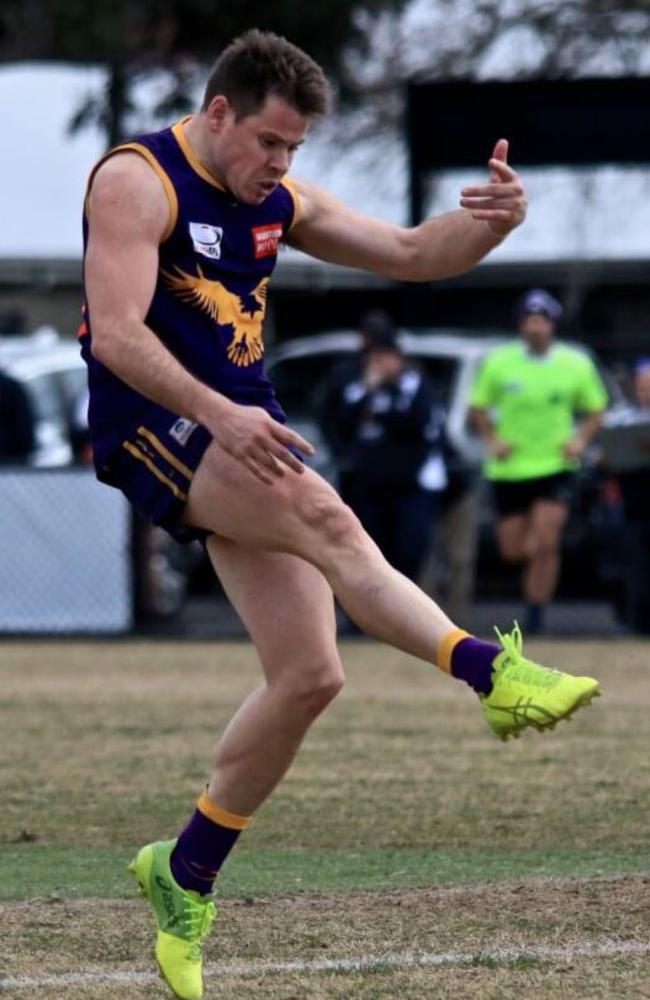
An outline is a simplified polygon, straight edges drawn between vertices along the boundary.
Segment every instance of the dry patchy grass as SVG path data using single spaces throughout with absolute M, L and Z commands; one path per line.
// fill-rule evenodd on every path
M 601 679 L 605 698 L 553 733 L 502 746 L 488 731 L 471 692 L 409 658 L 373 644 L 357 643 L 343 647 L 349 680 L 346 692 L 313 729 L 290 775 L 259 816 L 242 850 L 276 847 L 356 849 L 406 846 L 544 851 L 564 846 L 585 851 L 641 852 L 647 843 L 649 646 L 639 641 L 530 644 L 535 658 L 577 673 L 592 673 Z M 175 832 L 190 810 L 207 773 L 214 739 L 238 703 L 258 683 L 255 656 L 246 643 L 4 643 L 0 652 L 0 766 L 3 778 L 0 842 L 11 842 L 25 829 L 43 844 L 130 845 Z M 379 1000 L 441 998 L 495 1000 L 525 992 L 538 998 L 648 998 L 647 957 L 484 962 L 480 955 L 501 945 L 509 948 L 606 940 L 649 941 L 648 879 L 640 875 L 615 879 L 525 881 L 446 889 L 301 896 L 295 898 L 225 902 L 217 933 L 207 946 L 207 961 L 309 959 L 413 950 L 477 953 L 474 965 L 347 972 L 296 973 L 210 979 L 209 995 L 224 999 L 251 996 L 280 1000 Z M 37 975 L 81 969 L 144 970 L 151 945 L 149 918 L 140 902 L 113 901 L 36 901 L 2 907 L 2 975 Z M 169 994 L 157 981 L 138 984 L 90 984 L 39 989 L 38 997 L 77 1000 L 163 998 Z M 27 990 L 1 993 L 22 1000 Z
M 364 972 L 277 972 L 243 975 L 230 972 L 208 977 L 208 995 L 228 1000 L 249 996 L 279 1000 L 327 1000 L 408 998 L 503 998 L 523 991 L 536 997 L 600 998 L 649 996 L 646 977 L 648 956 L 493 960 L 489 955 L 499 949 L 572 948 L 588 942 L 646 942 L 649 879 L 640 875 L 607 880 L 544 880 L 458 888 L 354 895 L 320 894 L 304 898 L 225 903 L 217 931 L 206 946 L 207 963 L 238 963 L 335 960 L 408 951 L 472 954 L 476 959 L 466 964 L 406 969 L 383 967 Z M 49 903 L 35 901 L 4 908 L 3 941 L 12 957 L 4 965 L 3 974 L 35 977 L 79 970 L 125 972 L 150 968 L 144 958 L 152 948 L 149 919 L 138 902 L 92 901 Z M 156 982 L 118 986 L 114 983 L 57 986 L 58 993 L 39 989 L 39 995 L 70 998 L 163 997 L 166 990 Z M 16 988 L 11 994 L 19 1000 L 30 994 Z
M 485 726 L 474 695 L 466 687 L 405 656 L 373 644 L 349 644 L 343 651 L 349 679 L 345 693 L 313 728 L 289 776 L 263 810 L 245 842 L 246 847 L 361 848 L 368 846 L 473 847 L 498 842 L 503 850 L 565 845 L 586 850 L 634 850 L 647 842 L 646 810 L 650 765 L 647 749 L 647 706 L 650 699 L 649 645 L 629 642 L 544 643 L 532 648 L 539 659 L 579 673 L 592 672 L 602 680 L 604 698 L 550 735 L 528 734 L 517 743 L 499 744 Z M 215 738 L 239 702 L 258 682 L 254 652 L 247 644 L 136 643 L 4 645 L 0 659 L 3 807 L 0 817 L 0 841 L 12 841 L 25 829 L 44 843 L 132 845 L 176 830 L 185 819 L 208 773 Z

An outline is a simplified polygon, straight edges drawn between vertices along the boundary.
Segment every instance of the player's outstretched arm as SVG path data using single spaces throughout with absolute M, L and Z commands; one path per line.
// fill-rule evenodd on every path
M 302 200 L 302 216 L 291 231 L 288 242 L 315 257 L 344 265 L 357 267 L 400 280 L 425 281 L 450 277 L 463 272 L 475 265 L 525 219 L 527 204 L 522 182 L 507 160 L 509 143 L 502 139 L 497 142 L 489 163 L 490 173 L 488 182 L 464 188 L 461 193 L 461 210 L 440 215 L 413 228 L 394 226 L 351 209 L 316 186 L 302 181 L 296 181 Z

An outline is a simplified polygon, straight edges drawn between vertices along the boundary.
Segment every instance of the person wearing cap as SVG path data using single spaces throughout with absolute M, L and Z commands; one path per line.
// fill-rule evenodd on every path
M 333 370 L 324 388 L 321 410 L 321 428 L 336 461 L 339 493 L 358 516 L 366 529 L 392 564 L 412 580 L 416 580 L 429 545 L 438 497 L 447 484 L 443 450 L 445 413 L 438 400 L 434 385 L 424 372 L 403 354 L 392 318 L 382 310 L 374 309 L 362 316 L 359 325 L 361 351 L 353 360 L 343 362 Z
M 317 402 L 318 417 L 322 433 L 327 443 L 334 461 L 338 492 L 346 502 L 349 502 L 351 485 L 347 477 L 349 443 L 341 422 L 340 408 L 342 396 L 346 385 L 362 378 L 362 366 L 366 351 L 373 339 L 392 335 L 394 330 L 393 322 L 388 312 L 380 308 L 372 308 L 361 315 L 357 325 L 359 340 L 359 350 L 332 366 L 320 384 Z
M 523 564 L 523 594 L 526 604 L 526 624 L 529 634 L 543 629 L 545 608 L 553 598 L 559 578 L 561 535 L 567 520 L 574 479 L 583 452 L 599 430 L 602 412 L 607 404 L 607 393 L 594 365 L 586 353 L 556 341 L 556 331 L 563 312 L 560 303 L 545 289 L 529 289 L 516 305 L 519 338 L 488 353 L 470 394 L 472 420 L 487 449 L 483 472 L 491 483 L 497 519 L 496 532 L 499 553 L 505 561 Z

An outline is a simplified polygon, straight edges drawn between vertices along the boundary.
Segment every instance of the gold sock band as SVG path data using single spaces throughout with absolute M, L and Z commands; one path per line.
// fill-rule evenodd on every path
M 457 644 L 464 639 L 471 637 L 469 633 L 461 629 L 457 628 L 446 635 L 441 641 L 438 647 L 437 654 L 437 665 L 445 672 L 451 673 L 451 660 L 453 651 Z
M 251 818 L 238 815 L 227 811 L 221 808 L 208 797 L 207 793 L 203 793 L 198 802 L 197 807 L 202 814 L 212 821 L 228 829 L 241 831 L 246 829 L 250 825 Z

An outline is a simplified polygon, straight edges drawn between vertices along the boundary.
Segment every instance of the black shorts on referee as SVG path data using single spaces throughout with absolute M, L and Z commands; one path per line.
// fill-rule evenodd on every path
M 493 505 L 499 518 L 520 514 L 526 514 L 537 501 L 544 500 L 554 501 L 559 503 L 570 504 L 572 495 L 575 476 L 573 472 L 561 472 L 543 477 L 515 481 L 491 480 Z

